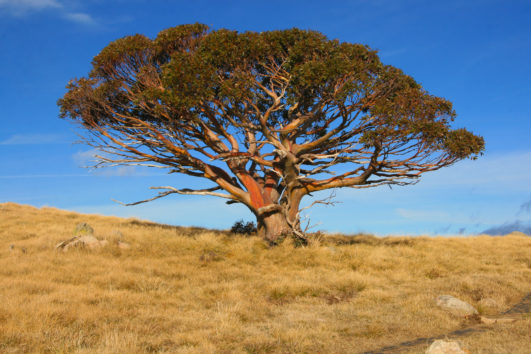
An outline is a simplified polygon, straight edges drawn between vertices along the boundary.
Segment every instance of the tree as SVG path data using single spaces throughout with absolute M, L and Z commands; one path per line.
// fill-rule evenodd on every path
M 228 199 L 228 203 L 243 203 L 256 216 L 259 235 L 271 242 L 288 233 L 304 239 L 300 224 L 300 202 L 313 192 L 342 187 L 363 188 L 384 185 L 405 185 L 415 183 L 423 173 L 445 167 L 467 157 L 476 158 L 484 149 L 484 139 L 464 129 L 452 129 L 450 125 L 456 115 L 449 100 L 428 94 L 415 80 L 398 69 L 381 63 L 375 51 L 366 46 L 330 40 L 319 32 L 295 29 L 257 33 L 210 29 L 201 23 L 174 27 L 161 31 L 154 40 L 141 35 L 126 36 L 111 43 L 94 58 L 91 70 L 87 77 L 71 81 L 63 98 L 58 101 L 61 117 L 77 121 L 87 130 L 86 141 L 100 150 L 98 165 L 139 165 L 168 168 L 170 173 L 179 173 L 210 180 L 212 187 L 198 190 L 159 186 L 160 194 L 143 202 L 174 194 L 210 195 Z

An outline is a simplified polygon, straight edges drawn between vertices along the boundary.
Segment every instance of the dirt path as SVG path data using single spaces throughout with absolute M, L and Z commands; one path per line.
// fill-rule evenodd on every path
M 519 314 L 526 314 L 531 313 L 531 293 L 529 293 L 518 303 L 508 310 L 502 313 L 502 315 Z
M 395 353 L 414 348 L 414 347 L 422 345 L 427 345 L 435 340 L 439 339 L 456 338 L 465 336 L 469 334 L 488 331 L 490 328 L 484 325 L 476 325 L 472 326 L 441 335 L 432 337 L 427 337 L 419 338 L 401 343 L 396 345 L 383 347 L 377 350 L 365 352 L 362 354 Z M 523 299 L 508 310 L 492 318 L 502 318 L 508 315 L 518 315 L 531 313 L 531 293 L 528 293 Z

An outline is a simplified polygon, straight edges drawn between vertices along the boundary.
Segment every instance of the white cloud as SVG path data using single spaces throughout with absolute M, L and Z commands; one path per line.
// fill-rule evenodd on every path
M 69 11 L 67 7 L 57 0 L 0 0 L 0 15 L 3 12 L 15 17 L 26 15 L 30 13 L 46 10 L 54 10 L 59 11 L 63 18 L 70 21 L 86 25 L 92 25 L 97 23 L 92 16 L 86 13 Z
M 95 170 L 94 174 L 100 176 L 108 176 L 106 177 L 115 176 L 146 176 L 146 174 L 144 173 L 139 172 L 135 166 L 117 166 L 113 167 L 109 167 L 101 169 Z
M 129 165 L 117 166 L 107 166 L 100 168 L 93 168 L 100 160 L 95 156 L 103 154 L 95 148 L 89 150 L 76 152 L 72 156 L 73 159 L 79 167 L 87 168 L 91 168 L 91 174 L 97 176 L 111 177 L 116 176 L 162 176 L 167 174 L 165 173 L 152 173 L 153 169 L 148 167 L 128 166 Z
M 55 0 L 0 0 L 0 10 L 4 9 L 10 14 L 15 16 L 19 16 L 33 11 L 38 11 L 46 9 L 59 9 L 63 7 L 62 4 Z
M 25 174 L 21 175 L 0 175 L 0 179 L 12 179 L 31 178 L 29 179 L 38 178 L 56 178 L 77 177 L 88 177 L 91 175 L 83 174 Z
M 94 165 L 97 161 L 96 157 L 94 156 L 98 154 L 98 153 L 97 149 L 92 149 L 84 151 L 79 151 L 73 154 L 72 157 L 77 164 L 81 167 L 88 167 Z
M 67 19 L 74 22 L 90 25 L 91 24 L 95 24 L 95 20 L 88 14 L 84 13 L 79 13 L 75 12 L 77 13 L 67 13 L 63 16 Z
M 19 145 L 42 144 L 56 144 L 65 143 L 66 141 L 64 136 L 56 134 L 16 134 L 4 140 L 0 141 L 0 145 Z

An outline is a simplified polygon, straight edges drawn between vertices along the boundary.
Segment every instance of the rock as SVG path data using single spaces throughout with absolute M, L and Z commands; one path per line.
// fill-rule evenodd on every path
M 425 352 L 427 354 L 466 354 L 466 352 L 462 350 L 460 346 L 457 342 L 453 341 L 435 340 Z
M 73 237 L 73 238 L 63 241 L 59 243 L 55 246 L 57 250 L 58 249 L 62 249 L 68 244 L 76 240 L 79 237 Z
M 77 236 L 70 239 L 62 242 L 56 245 L 56 249 L 60 249 L 61 250 L 66 251 L 72 248 L 87 248 L 91 249 L 100 248 L 108 244 L 108 240 L 99 240 L 91 235 L 86 235 L 84 236 Z
M 460 315 L 475 315 L 479 312 L 471 305 L 450 295 L 440 295 L 436 300 L 436 304 L 441 307 L 455 314 Z
M 74 232 L 74 236 L 93 235 L 94 233 L 94 229 L 87 223 L 80 223 L 78 224 L 77 224 L 75 229 Z
M 12 243 L 9 247 L 10 251 L 13 251 L 15 247 Z
M 481 316 L 480 318 L 480 322 L 484 324 L 491 325 L 496 323 L 496 319 L 486 318 L 488 317 Z

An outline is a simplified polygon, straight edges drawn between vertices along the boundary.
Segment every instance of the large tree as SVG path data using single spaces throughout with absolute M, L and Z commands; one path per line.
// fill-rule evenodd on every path
M 330 40 L 319 32 L 297 29 L 263 32 L 238 32 L 224 29 L 212 30 L 201 24 L 176 26 L 160 32 L 154 40 L 141 35 L 126 36 L 111 43 L 94 58 L 89 76 L 71 81 L 63 98 L 58 101 L 62 117 L 78 121 L 88 132 L 86 141 L 100 150 L 99 165 L 143 165 L 168 168 L 170 173 L 179 173 L 209 180 L 213 186 L 200 189 L 165 187 L 151 200 L 176 193 L 218 196 L 228 199 L 228 203 L 243 203 L 256 216 L 259 234 L 271 242 L 287 233 L 303 237 L 299 217 L 301 200 L 313 192 L 342 187 L 363 188 L 384 185 L 404 185 L 416 182 L 421 174 L 448 166 L 464 158 L 478 156 L 484 149 L 484 139 L 464 129 L 452 129 L 450 125 L 456 115 L 449 100 L 428 94 L 415 80 L 398 69 L 381 63 L 375 51 L 363 45 Z

